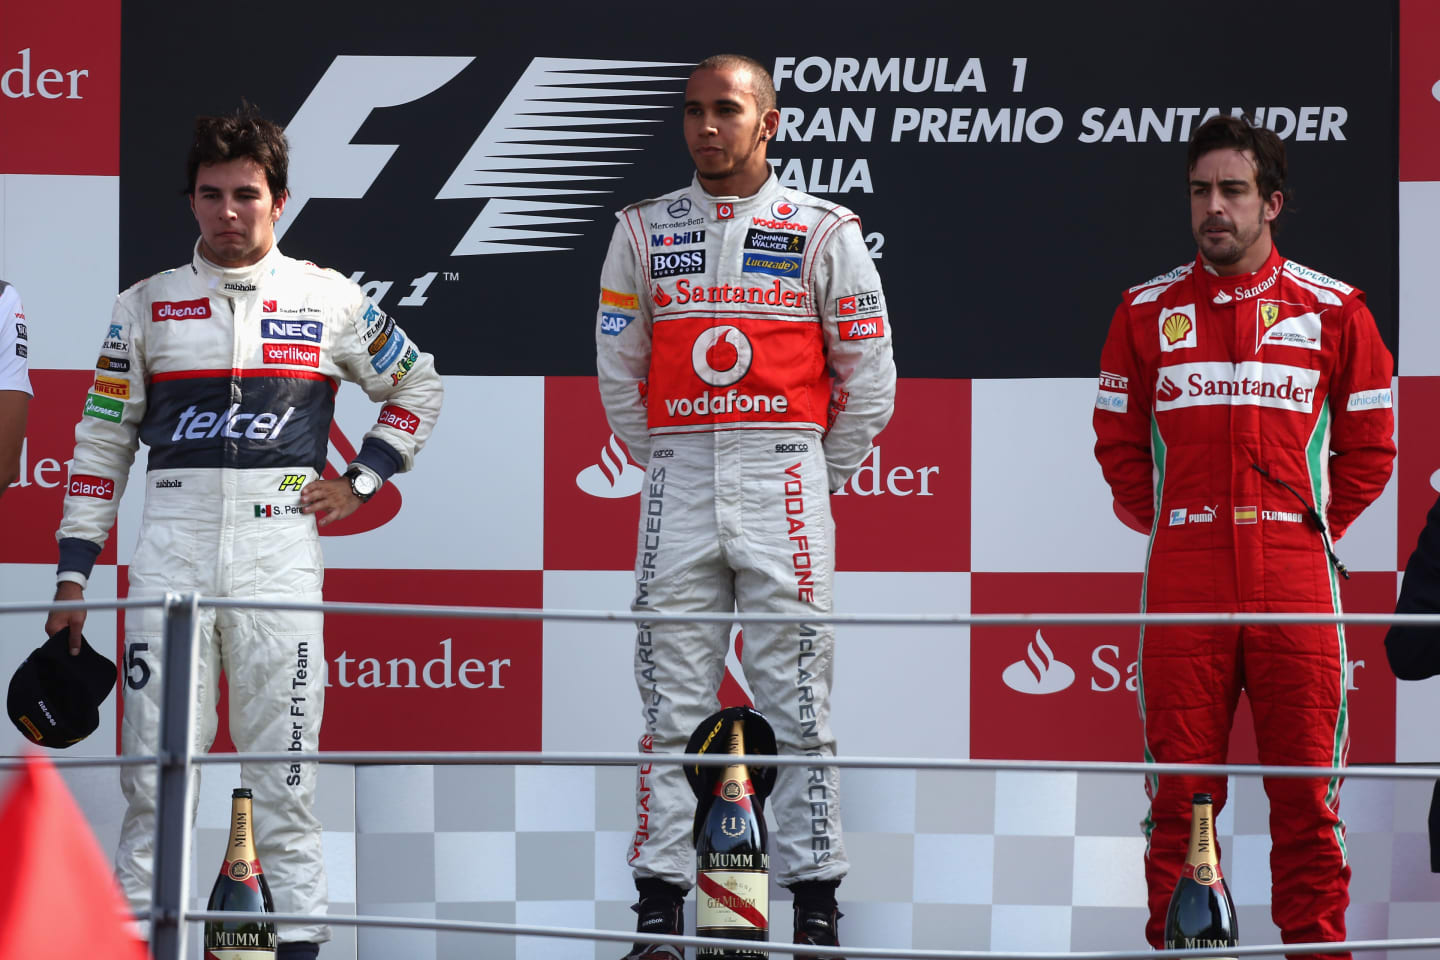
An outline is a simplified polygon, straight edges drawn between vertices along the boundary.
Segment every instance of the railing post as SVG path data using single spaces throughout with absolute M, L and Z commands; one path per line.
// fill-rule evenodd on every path
M 152 955 L 159 960 L 183 960 L 187 938 L 183 917 L 188 902 L 192 801 L 191 755 L 194 740 L 193 667 L 196 660 L 198 594 L 166 593 L 162 609 L 163 655 L 162 699 L 157 762 L 156 832 L 153 864 L 151 938 Z

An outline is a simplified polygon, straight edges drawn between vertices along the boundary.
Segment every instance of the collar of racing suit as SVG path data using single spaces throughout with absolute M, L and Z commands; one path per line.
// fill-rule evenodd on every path
M 1194 274 L 1200 281 L 1208 299 L 1218 293 L 1223 292 L 1234 299 L 1243 291 L 1249 291 L 1245 299 L 1256 296 L 1273 285 L 1265 283 L 1272 278 L 1277 284 L 1279 270 L 1286 261 L 1274 243 L 1266 260 L 1254 271 L 1245 274 L 1221 275 L 1197 253 Z
M 277 244 L 273 244 L 267 254 L 254 264 L 242 267 L 232 268 L 221 267 L 206 259 L 201 252 L 200 242 L 197 238 L 192 258 L 192 272 L 203 287 L 220 295 L 232 298 L 246 298 L 254 295 L 262 285 L 262 279 L 274 273 L 279 262 L 283 259 Z
M 772 202 L 780 198 L 782 190 L 777 177 L 772 169 L 768 178 L 755 193 L 747 197 L 723 196 L 708 193 L 701 183 L 697 174 L 692 175 L 692 190 L 695 197 L 706 206 L 706 217 L 716 218 L 716 207 L 722 204 L 730 204 L 733 209 L 733 219 L 749 216 L 771 216 L 769 209 Z

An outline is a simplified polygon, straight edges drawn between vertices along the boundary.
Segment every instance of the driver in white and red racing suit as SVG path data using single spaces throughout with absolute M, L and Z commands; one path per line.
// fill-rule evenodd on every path
M 227 237 L 197 209 L 203 235 L 189 263 L 137 283 L 117 298 L 79 425 L 59 538 L 59 599 L 77 583 L 83 588 L 111 530 L 139 442 L 149 447 L 140 535 L 128 568 L 129 597 L 153 597 L 171 591 L 238 599 L 321 601 L 324 567 L 309 491 L 344 489 L 363 502 L 385 478 L 410 468 L 438 418 L 444 386 L 432 360 L 344 275 L 282 255 L 266 222 L 252 228 L 263 255 L 252 264 L 222 268 L 206 256 Z M 194 749 L 208 751 L 217 731 L 216 689 L 222 670 L 228 683 L 230 735 L 239 751 L 318 750 L 326 680 L 321 612 L 202 607 L 197 612 L 199 643 L 194 679 L 198 708 Z M 279 913 L 316 914 L 314 923 L 279 926 L 280 957 L 314 957 L 318 943 L 329 939 L 320 824 L 313 812 L 316 764 L 242 764 L 241 783 L 253 790 L 256 847 Z M 161 610 L 137 607 L 125 615 L 123 754 L 155 753 L 164 683 Z M 121 784 L 127 803 L 115 869 L 125 893 L 136 911 L 149 908 L 154 850 L 156 779 L 153 765 L 122 767 Z M 343 479 L 323 480 L 336 390 L 344 380 L 356 382 L 382 409 Z M 263 192 L 263 176 L 249 157 L 198 168 L 194 204 L 235 182 L 210 208 L 245 205 L 247 191 Z M 51 630 L 70 615 L 52 611 Z M 282 187 L 271 219 L 284 207 Z
M 829 499 L 862 463 L 892 412 L 896 380 L 884 294 L 854 213 L 835 204 L 781 186 L 774 176 L 749 197 L 713 197 L 698 184 L 623 209 L 603 268 L 596 337 L 601 393 L 610 424 L 638 463 L 647 465 L 637 543 L 635 612 L 729 611 L 830 614 L 835 549 Z M 835 755 L 828 717 L 834 636 L 831 626 L 751 624 L 743 629 L 742 666 L 756 704 L 773 725 L 781 754 Z M 643 704 L 642 751 L 681 753 L 698 724 L 715 710 L 731 633 L 729 624 L 640 624 L 634 669 Z M 839 881 L 849 868 L 842 840 L 836 768 L 781 767 L 771 806 L 779 827 L 773 836 L 779 884 Z M 638 879 L 657 878 L 684 892 L 694 883 L 693 797 L 680 766 L 656 763 L 642 768 L 637 781 L 637 828 L 628 857 Z

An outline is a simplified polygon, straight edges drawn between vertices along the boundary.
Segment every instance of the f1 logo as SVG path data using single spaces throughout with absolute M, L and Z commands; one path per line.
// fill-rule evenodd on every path
M 734 213 L 732 203 L 718 203 L 716 207 L 716 216 L 718 220 L 729 220 L 733 218 Z

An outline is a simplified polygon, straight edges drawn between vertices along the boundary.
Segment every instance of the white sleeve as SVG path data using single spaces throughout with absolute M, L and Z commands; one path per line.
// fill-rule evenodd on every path
M 34 396 L 28 373 L 29 369 L 28 353 L 29 344 L 27 323 L 19 293 L 12 285 L 0 280 L 0 390 L 20 391 Z
M 620 214 L 602 270 L 595 333 L 599 387 L 608 422 L 616 436 L 625 443 L 634 461 L 644 467 L 649 460 L 650 445 L 646 403 L 652 339 L 652 320 L 648 286 L 637 250 L 637 244 L 628 210 Z

